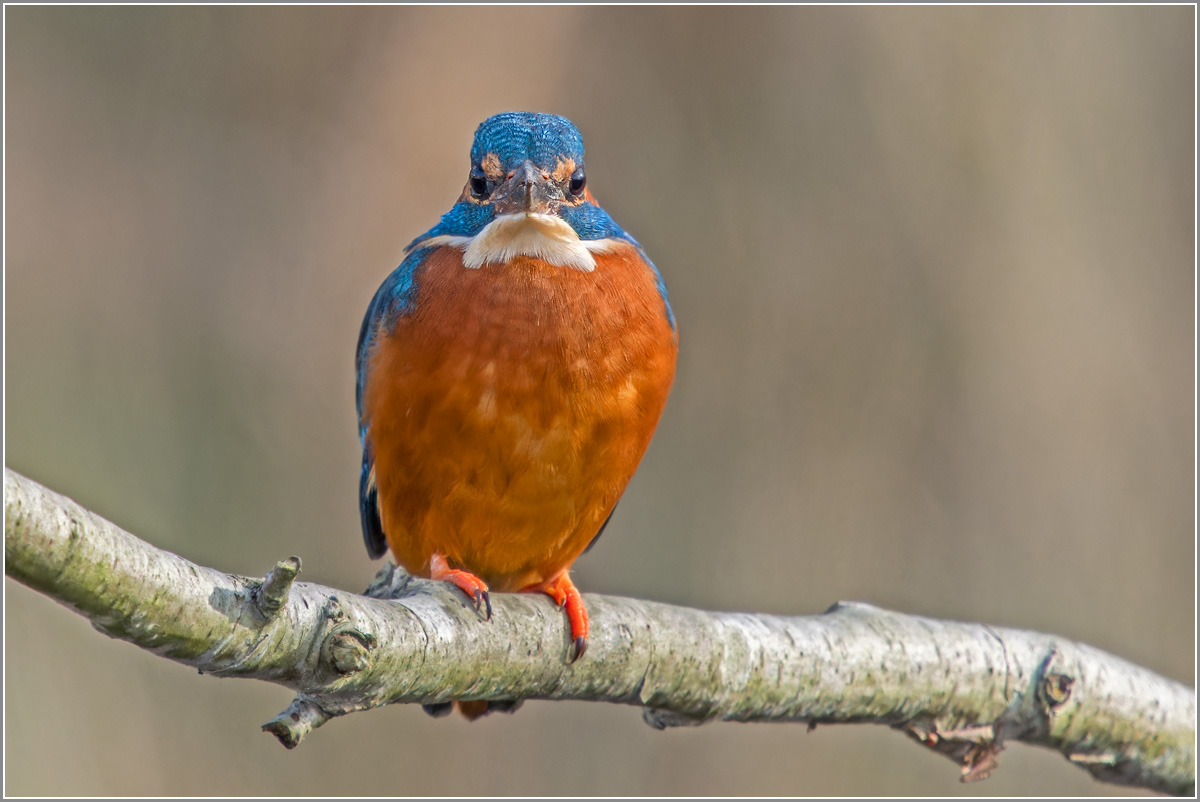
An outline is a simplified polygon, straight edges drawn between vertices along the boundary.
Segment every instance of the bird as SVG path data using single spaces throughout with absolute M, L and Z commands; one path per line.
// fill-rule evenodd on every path
M 678 351 L 677 325 L 662 276 L 639 243 L 598 204 L 588 185 L 582 134 L 563 116 L 533 112 L 504 112 L 487 118 L 475 130 L 466 182 L 459 197 L 437 224 L 410 242 L 398 267 L 383 280 L 364 315 L 356 352 L 356 396 L 362 456 L 359 496 L 363 538 L 371 559 L 390 554 L 411 575 L 450 582 L 490 621 L 492 592 L 541 592 L 565 610 L 571 633 L 567 657 L 572 663 L 586 652 L 590 626 L 586 606 L 568 571 L 577 558 L 595 543 L 639 465 L 662 415 L 675 374 Z M 486 702 L 455 702 L 469 719 L 490 711 Z M 450 711 L 445 703 L 426 707 L 433 714 Z

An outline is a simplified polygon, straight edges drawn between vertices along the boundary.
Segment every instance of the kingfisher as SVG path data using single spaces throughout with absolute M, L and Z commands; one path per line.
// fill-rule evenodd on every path
M 590 625 L 584 601 L 568 574 L 572 563 L 598 539 L 652 439 L 674 378 L 678 348 L 677 328 L 662 276 L 637 242 L 599 205 L 588 187 L 582 135 L 567 118 L 544 113 L 510 112 L 489 117 L 476 129 L 465 188 L 441 221 L 407 245 L 404 259 L 376 291 L 362 323 L 356 354 L 357 401 L 362 449 L 360 509 L 365 548 L 373 559 L 390 552 L 410 574 L 455 584 L 485 618 L 491 618 L 490 592 L 541 592 L 565 609 L 572 638 L 567 657 L 573 661 L 585 652 Z M 486 703 L 459 703 L 469 719 Z

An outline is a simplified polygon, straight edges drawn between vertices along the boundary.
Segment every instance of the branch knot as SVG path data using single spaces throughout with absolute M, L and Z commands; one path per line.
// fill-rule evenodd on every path
M 301 561 L 299 557 L 293 556 L 277 563 L 254 591 L 252 598 L 259 612 L 268 620 L 272 619 L 287 602 L 291 586 L 301 569 Z

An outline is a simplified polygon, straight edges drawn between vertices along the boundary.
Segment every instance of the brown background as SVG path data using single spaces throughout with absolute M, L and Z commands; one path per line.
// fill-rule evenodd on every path
M 1193 8 L 986 8 L 63 8 L 7 7 L 6 462 L 161 546 L 220 569 L 256 575 L 287 554 L 303 556 L 306 580 L 360 590 L 376 570 L 362 550 L 356 506 L 359 456 L 353 405 L 353 349 L 364 306 L 411 238 L 433 224 L 462 189 L 473 128 L 488 114 L 515 108 L 558 112 L 585 132 L 592 191 L 657 261 L 668 283 L 683 337 L 678 379 L 657 438 L 600 546 L 576 565 L 581 588 L 714 609 L 816 614 L 837 599 L 860 599 L 910 612 L 1038 629 L 1089 642 L 1190 684 L 1194 678 L 1193 399 Z M 431 720 L 414 707 L 394 707 L 333 721 L 293 753 L 257 729 L 291 699 L 276 685 L 209 678 L 104 637 L 54 603 L 6 580 L 6 790 L 11 794 L 1111 794 L 1051 752 L 1013 745 L 993 780 L 964 788 L 953 765 L 883 728 L 731 725 L 655 733 L 631 707 L 531 702 L 513 718 Z

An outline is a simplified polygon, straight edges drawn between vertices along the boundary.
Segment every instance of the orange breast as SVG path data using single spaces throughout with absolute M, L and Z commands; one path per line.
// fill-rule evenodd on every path
M 428 576 L 431 554 L 444 553 L 451 565 L 475 573 L 497 591 L 520 590 L 553 579 L 578 557 L 613 509 L 644 454 L 664 406 L 675 371 L 677 344 L 653 275 L 631 245 L 597 257 L 597 268 L 590 274 L 525 257 L 472 270 L 463 267 L 459 250 L 445 247 L 431 254 L 418 272 L 415 310 L 377 337 L 364 394 L 363 415 L 373 453 L 381 521 L 389 545 L 398 562 L 414 574 Z

